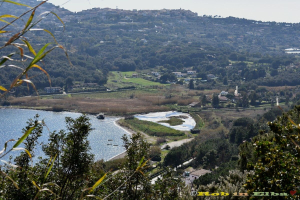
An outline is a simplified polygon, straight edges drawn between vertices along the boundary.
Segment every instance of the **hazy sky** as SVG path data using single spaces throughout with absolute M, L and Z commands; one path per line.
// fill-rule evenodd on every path
M 133 9 L 164 9 L 162 8 L 171 9 L 180 9 L 178 8 L 187 9 L 196 12 L 201 16 L 204 15 L 220 15 L 223 17 L 231 16 L 250 19 L 266 21 L 289 22 L 297 23 L 300 22 L 300 0 L 71 0 L 62 7 L 63 7 L 72 11 L 79 11 L 95 7 L 105 8 L 106 7 L 132 10 Z M 50 0 L 48 1 L 56 5 L 61 5 L 68 0 Z

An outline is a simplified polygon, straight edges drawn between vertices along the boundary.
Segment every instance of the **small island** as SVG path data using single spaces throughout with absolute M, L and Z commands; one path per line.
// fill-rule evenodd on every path
M 167 123 L 171 125 L 169 126 L 173 126 L 182 125 L 184 121 L 184 120 L 181 119 L 185 119 L 189 117 L 181 115 L 179 116 L 173 116 L 168 119 L 170 120 L 166 120 L 158 121 L 160 123 Z

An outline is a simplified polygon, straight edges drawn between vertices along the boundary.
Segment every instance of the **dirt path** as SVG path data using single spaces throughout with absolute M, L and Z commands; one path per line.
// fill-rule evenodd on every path
M 185 143 L 192 141 L 194 138 L 189 138 L 191 139 L 185 139 L 181 140 L 168 143 L 161 146 L 161 149 L 165 148 L 168 144 L 171 148 L 172 150 L 172 148 L 180 146 Z

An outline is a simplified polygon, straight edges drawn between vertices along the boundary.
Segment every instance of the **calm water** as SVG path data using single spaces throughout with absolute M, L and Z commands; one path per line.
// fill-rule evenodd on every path
M 195 127 L 196 123 L 194 119 L 188 114 L 180 112 L 170 111 L 167 112 L 158 112 L 140 115 L 136 115 L 134 116 L 140 120 L 142 120 L 149 121 L 157 123 L 174 129 L 182 131 L 189 131 Z M 184 122 L 180 125 L 174 126 L 169 125 L 171 124 L 166 123 L 158 122 L 168 120 L 174 116 L 184 116 L 187 118 L 182 118 L 182 119 Z
M 54 112 L 31 110 L 19 109 L 0 109 L 0 150 L 2 150 L 6 141 L 10 139 L 16 139 L 16 140 L 22 136 L 22 129 L 26 126 L 26 122 L 29 118 L 33 118 L 36 114 L 40 115 L 40 120 L 44 119 L 45 122 L 51 132 L 56 130 L 58 131 L 62 129 L 66 130 L 65 117 L 69 117 L 76 118 L 80 116 L 80 113 L 62 112 L 58 113 Z M 88 138 L 90 142 L 91 149 L 91 153 L 95 154 L 95 160 L 99 160 L 102 159 L 107 160 L 125 151 L 121 138 L 125 134 L 130 135 L 127 131 L 120 127 L 115 124 L 115 121 L 119 119 L 115 117 L 106 117 L 105 120 L 98 120 L 95 116 L 89 115 L 88 116 L 91 120 L 92 128 L 95 130 L 92 130 Z M 48 143 L 49 130 L 44 127 L 43 134 L 39 140 L 39 142 L 44 144 Z M 36 156 L 44 156 L 40 145 L 38 145 L 36 151 Z M 8 155 L 2 159 L 8 160 Z M 107 141 L 111 139 L 114 141 Z M 113 145 L 106 145 L 111 144 Z M 119 146 L 112 146 L 117 145 Z

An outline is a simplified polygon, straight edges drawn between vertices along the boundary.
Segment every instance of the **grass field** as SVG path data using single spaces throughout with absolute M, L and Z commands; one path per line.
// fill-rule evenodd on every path
M 184 121 L 183 120 L 176 117 L 170 117 L 170 119 L 168 120 L 159 121 L 159 122 L 166 123 L 170 124 L 171 126 L 175 126 L 183 124 Z
M 163 126 L 159 124 L 147 121 L 145 121 L 139 120 L 135 118 L 133 119 L 124 120 L 124 122 L 134 128 L 147 134 L 151 136 L 156 136 L 160 137 L 167 136 L 184 136 L 185 134 L 185 133 L 174 129 Z
M 144 86 L 162 85 L 166 85 L 167 84 L 162 84 L 158 82 L 149 81 L 141 78 L 126 78 L 128 79 L 123 79 L 122 82 L 132 83 L 137 85 Z
M 137 73 L 133 71 L 125 72 L 118 72 L 114 71 L 116 72 L 110 72 L 106 86 L 113 89 L 131 86 L 139 87 L 154 86 L 165 86 L 168 84 L 162 84 L 158 82 L 155 82 L 151 81 L 141 78 L 131 78 L 133 74 L 135 74 Z

